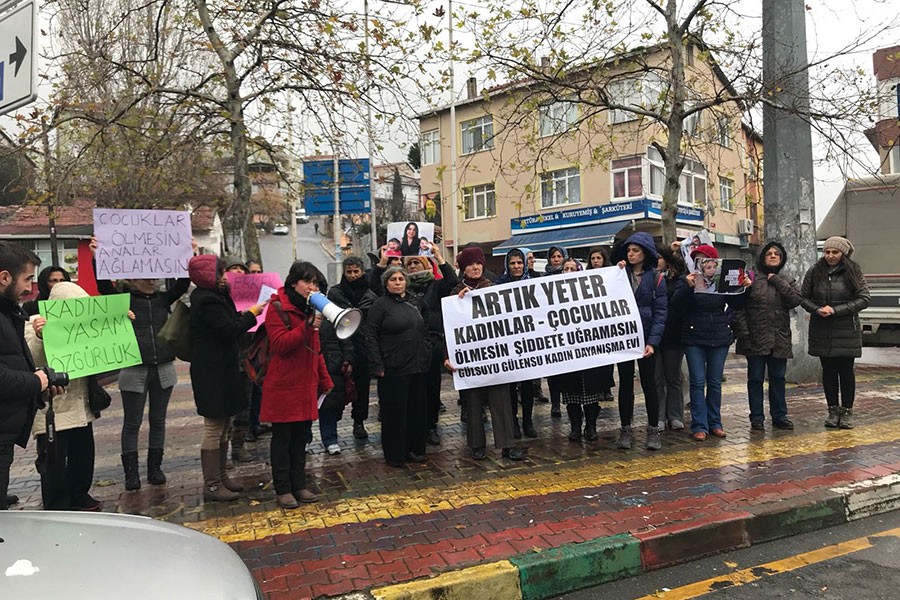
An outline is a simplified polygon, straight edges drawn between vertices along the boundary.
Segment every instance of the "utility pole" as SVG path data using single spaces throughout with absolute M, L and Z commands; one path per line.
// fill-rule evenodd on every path
M 457 187 L 458 183 L 457 162 L 457 130 L 455 105 L 456 97 L 454 69 L 453 20 L 453 2 L 448 0 L 448 13 L 449 47 L 450 54 L 449 61 L 449 84 L 451 96 L 451 101 L 449 114 L 450 124 L 450 146 L 451 160 L 450 177 L 451 181 L 449 198 L 447 203 L 452 219 L 452 233 L 453 237 L 452 258 L 449 262 L 453 264 L 459 249 L 458 228 Z M 446 211 L 442 211 L 442 215 L 446 215 Z
M 800 284 L 807 269 L 817 260 L 811 130 L 808 122 L 809 108 L 809 89 L 804 0 L 762 0 L 763 30 L 763 106 L 765 235 L 767 240 L 779 240 L 785 247 L 788 257 L 783 273 Z M 788 364 L 787 380 L 794 382 L 809 382 L 819 380 L 820 367 L 818 361 L 808 355 L 808 313 L 799 307 L 792 312 L 793 360 Z
M 366 102 L 367 110 L 366 124 L 368 136 L 369 174 L 370 223 L 372 244 L 372 251 L 377 257 L 379 245 L 378 242 L 377 229 L 376 206 L 373 184 L 373 173 L 375 146 L 372 125 L 372 109 L 371 102 L 368 98 Z M 371 89 L 371 75 L 369 37 L 368 0 L 364 0 L 365 45 L 366 65 L 366 77 L 367 95 Z
M 56 186 L 53 179 L 51 161 L 49 137 L 49 124 L 45 118 L 42 122 L 42 147 L 44 155 L 44 160 L 43 167 L 46 190 L 46 197 L 48 216 L 48 222 L 50 238 L 51 258 L 52 266 L 60 266 L 59 257 L 57 231 L 55 219 L 56 215 Z

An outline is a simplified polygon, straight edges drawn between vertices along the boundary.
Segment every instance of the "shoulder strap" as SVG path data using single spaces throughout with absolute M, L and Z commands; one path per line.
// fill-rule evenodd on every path
M 282 320 L 284 324 L 287 329 L 291 329 L 292 327 L 289 316 L 284 312 L 281 302 L 278 300 L 271 302 L 277 312 L 279 316 Z

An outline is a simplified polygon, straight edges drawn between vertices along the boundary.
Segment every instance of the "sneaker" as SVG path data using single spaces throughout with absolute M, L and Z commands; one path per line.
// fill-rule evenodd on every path
M 336 444 L 331 444 L 327 446 L 326 450 L 329 455 L 336 455 L 341 453 L 340 445 Z
M 773 425 L 776 429 L 785 430 L 794 430 L 794 424 L 789 419 L 785 419 L 780 421 L 774 422 Z
M 840 412 L 840 420 L 839 425 L 841 429 L 853 429 L 854 427 L 852 412 L 852 408 L 841 407 Z
M 682 431 L 685 427 L 683 421 L 676 419 L 672 419 L 669 424 L 670 429 L 676 431 Z
M 626 427 L 621 427 L 619 436 L 616 447 L 619 449 L 627 450 L 632 448 L 633 440 L 632 426 L 624 426 Z
M 762 421 L 752 421 L 751 424 L 751 430 L 758 431 L 764 431 L 765 429 L 764 422 Z
M 515 447 L 510 448 L 506 448 L 502 450 L 502 457 L 511 460 L 516 461 L 520 461 L 525 459 L 525 455 L 524 451 Z
M 839 407 L 835 406 L 828 406 L 828 416 L 825 421 L 824 425 L 828 428 L 835 428 L 839 427 L 840 423 L 840 411 Z
M 647 426 L 647 437 L 646 448 L 649 450 L 661 450 L 661 443 L 660 428 L 656 426 Z

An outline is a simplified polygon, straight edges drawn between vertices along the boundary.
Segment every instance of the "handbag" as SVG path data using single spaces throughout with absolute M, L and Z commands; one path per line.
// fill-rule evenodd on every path
M 190 308 L 181 301 L 177 301 L 165 323 L 157 335 L 157 339 L 168 347 L 176 357 L 183 361 L 190 362 L 192 357 L 192 350 L 193 342 L 190 327 Z
M 112 400 L 110 395 L 100 383 L 96 376 L 89 376 L 87 379 L 87 385 L 89 406 L 96 419 L 99 418 L 101 412 L 110 406 Z
M 254 334 L 246 356 L 241 363 L 247 377 L 258 386 L 262 386 L 270 359 L 269 340 L 265 323 L 263 323 Z M 288 330 L 292 329 L 290 318 L 283 310 L 281 302 L 276 300 L 271 305 L 277 313 Z

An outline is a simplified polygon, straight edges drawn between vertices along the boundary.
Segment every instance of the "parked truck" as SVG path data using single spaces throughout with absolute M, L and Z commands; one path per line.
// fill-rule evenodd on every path
M 852 258 L 860 264 L 871 293 L 870 306 L 859 314 L 863 333 L 863 344 L 867 346 L 900 346 L 900 251 L 900 173 L 849 180 L 822 222 L 817 228 L 817 238 L 822 241 L 833 235 L 847 237 L 855 247 Z

